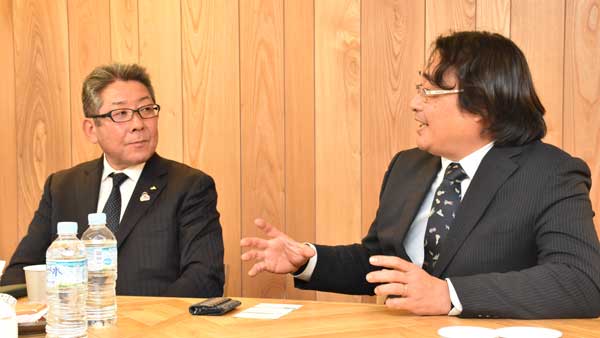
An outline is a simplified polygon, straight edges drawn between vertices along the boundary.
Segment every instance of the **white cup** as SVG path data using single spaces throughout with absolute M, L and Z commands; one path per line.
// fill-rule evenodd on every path
M 43 265 L 37 265 L 25 266 L 23 269 L 25 272 L 26 285 L 28 298 L 29 302 L 46 303 L 46 265 L 42 264 Z

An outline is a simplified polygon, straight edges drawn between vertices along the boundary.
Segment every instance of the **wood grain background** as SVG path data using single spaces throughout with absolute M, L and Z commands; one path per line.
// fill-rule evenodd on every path
M 141 63 L 149 69 L 161 107 L 159 152 L 166 157 L 182 161 L 211 174 L 216 179 L 229 271 L 227 294 L 236 296 L 368 301 L 374 299 L 295 290 L 289 277 L 264 275 L 251 280 L 245 275 L 249 265 L 240 263 L 239 238 L 258 234 L 251 221 L 262 216 L 299 240 L 335 244 L 359 241 L 374 217 L 381 180 L 391 157 L 398 151 L 414 146 L 415 124 L 407 103 L 414 93 L 417 71 L 423 64 L 433 39 L 452 30 L 492 30 L 511 37 L 527 55 L 536 85 L 546 109 L 549 132 L 546 140 L 586 160 L 597 183 L 600 179 L 600 0 L 77 0 L 0 0 L 0 75 L 1 116 L 0 135 L 0 258 L 9 259 L 37 207 L 44 181 L 50 173 L 99 156 L 101 152 L 82 138 L 80 91 L 82 79 L 94 66 L 112 61 Z M 596 182 L 591 194 L 596 211 L 600 205 L 600 190 Z

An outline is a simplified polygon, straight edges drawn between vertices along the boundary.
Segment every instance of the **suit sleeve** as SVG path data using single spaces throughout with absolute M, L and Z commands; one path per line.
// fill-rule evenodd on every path
M 45 254 L 48 247 L 51 243 L 53 234 L 51 228 L 52 199 L 51 188 L 52 180 L 53 176 L 51 174 L 46 181 L 44 187 L 44 191 L 37 210 L 34 215 L 34 217 L 28 228 L 28 232 L 25 237 L 21 240 L 7 267 L 5 272 L 2 276 L 1 284 L 6 285 L 24 283 L 25 281 L 23 267 L 28 265 L 45 264 Z
M 214 182 L 209 176 L 203 175 L 190 188 L 177 214 L 179 227 L 180 277 L 168 287 L 165 296 L 171 296 L 188 297 L 192 294 L 196 297 L 211 297 L 223 295 L 224 273 L 223 259 L 224 251 L 221 226 L 219 220 L 219 214 L 216 208 L 217 200 L 217 195 Z
M 348 294 L 365 295 L 374 295 L 374 288 L 378 285 L 366 282 L 366 274 L 377 269 L 369 263 L 369 256 L 376 255 L 383 253 L 377 236 L 378 219 L 377 216 L 371 225 L 368 233 L 363 239 L 361 244 L 342 245 L 334 246 L 315 245 L 318 253 L 318 260 L 312 275 L 310 281 L 306 282 L 298 279 L 294 279 L 295 287 L 302 289 L 307 289 Z M 380 200 L 386 188 L 389 176 L 400 154 L 399 152 L 392 160 L 384 176 L 380 196 Z
M 536 202 L 541 211 L 535 225 L 535 244 L 537 248 L 537 265 L 527 269 L 502 273 L 490 273 L 450 278 L 453 285 L 463 306 L 462 317 L 502 317 L 535 318 L 596 317 L 600 315 L 600 247 L 593 222 L 593 213 L 589 199 L 590 179 L 589 170 L 583 161 L 576 159 L 569 159 L 561 164 L 556 170 L 551 170 L 542 194 Z

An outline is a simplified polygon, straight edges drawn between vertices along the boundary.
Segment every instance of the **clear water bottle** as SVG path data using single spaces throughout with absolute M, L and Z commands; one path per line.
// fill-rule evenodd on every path
M 88 325 L 94 327 L 105 327 L 114 325 L 117 319 L 116 312 L 117 309 L 115 293 L 117 274 L 117 242 L 111 230 L 106 227 L 106 215 L 103 213 L 94 213 L 88 215 L 89 228 L 83 233 L 82 238 L 86 246 L 88 261 L 88 294 L 86 306 Z
M 46 253 L 47 285 L 47 292 L 48 312 L 46 316 L 46 329 L 47 337 L 87 337 L 87 324 L 85 308 L 87 292 L 87 261 L 84 243 L 77 238 L 77 222 L 59 222 L 57 226 L 58 238 L 51 244 Z
M 18 329 L 15 311 L 15 306 L 17 302 L 15 298 L 8 294 L 0 293 L 0 332 L 2 332 L 2 338 L 18 338 Z

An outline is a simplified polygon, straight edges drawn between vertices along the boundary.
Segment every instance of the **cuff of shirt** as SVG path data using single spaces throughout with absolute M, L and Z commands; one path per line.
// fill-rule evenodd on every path
M 315 252 L 315 256 L 311 257 L 307 263 L 306 268 L 302 271 L 300 271 L 293 275 L 293 277 L 301 280 L 306 282 L 310 281 L 312 275 L 314 271 L 316 265 L 318 253 L 315 246 L 313 244 L 309 243 L 304 243 L 302 244 L 310 246 Z
M 453 307 L 452 308 L 448 314 L 450 316 L 457 316 L 461 314 L 463 309 L 462 305 L 454 288 L 450 280 L 450 279 L 447 278 L 445 279 L 448 285 L 449 292 L 451 301 Z

